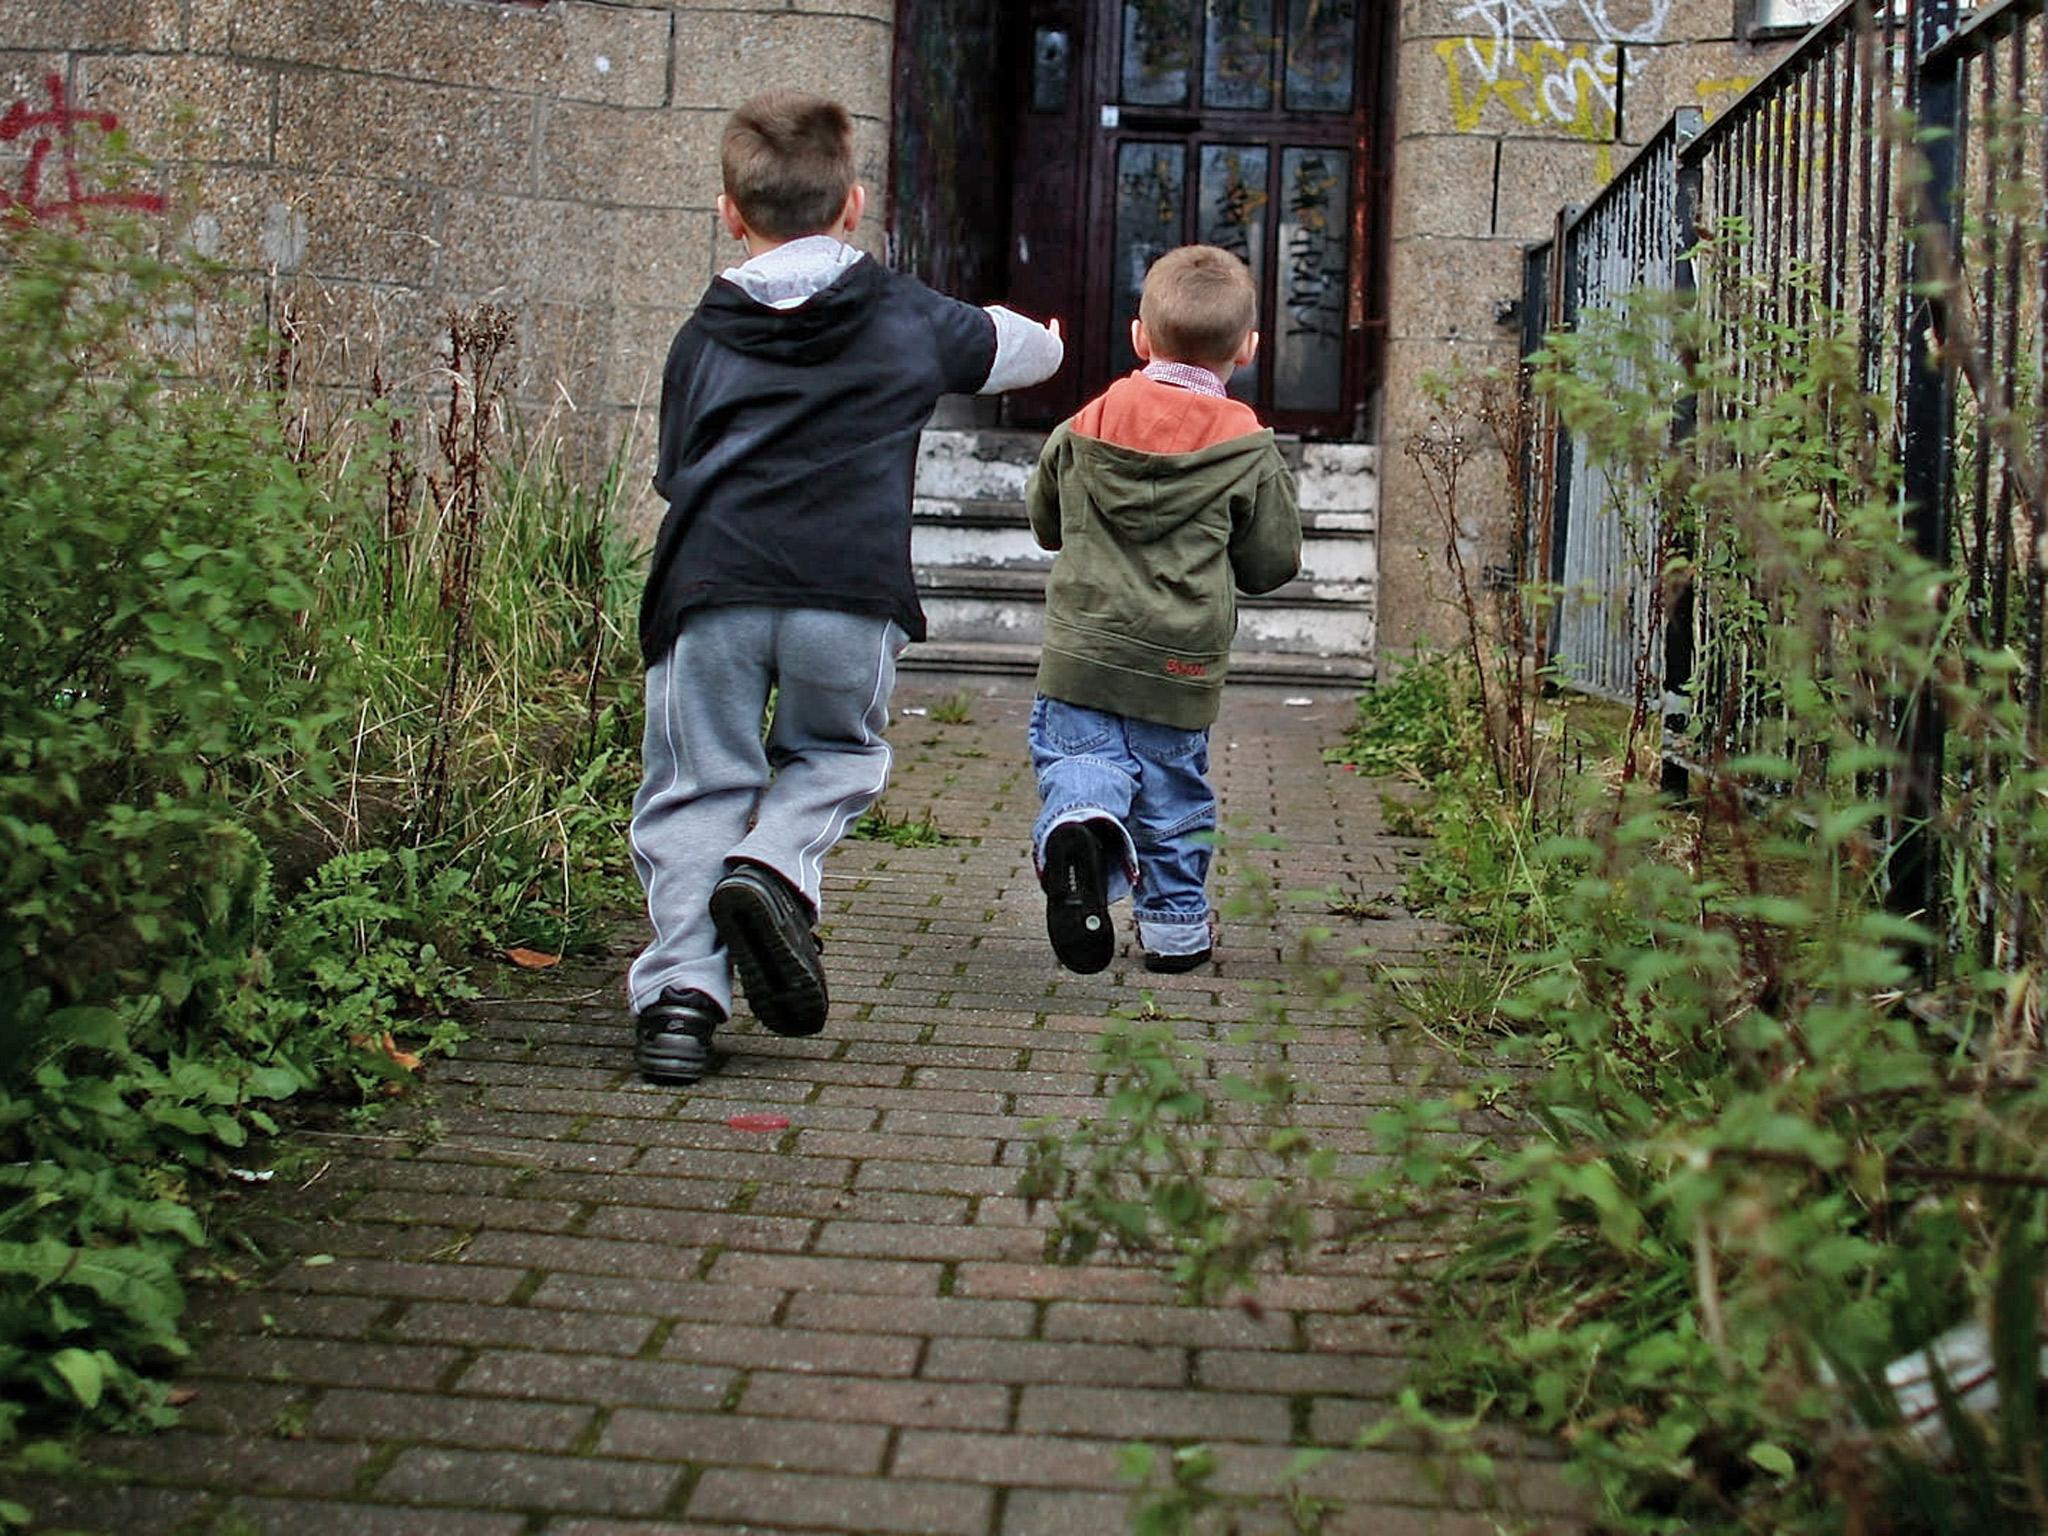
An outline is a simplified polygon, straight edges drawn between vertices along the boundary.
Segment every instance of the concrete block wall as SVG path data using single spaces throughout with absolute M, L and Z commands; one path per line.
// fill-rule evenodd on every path
M 1401 0 L 1390 239 L 1389 350 L 1381 425 L 1380 632 L 1383 656 L 1452 637 L 1457 621 L 1438 569 L 1443 540 L 1418 469 L 1403 446 L 1430 424 L 1427 378 L 1513 365 L 1519 332 L 1496 319 L 1498 305 L 1521 296 L 1523 247 L 1547 236 L 1560 205 L 1588 200 L 1679 105 L 1699 105 L 1710 118 L 1770 69 L 1789 46 L 1782 38 L 1754 43 L 1740 37 L 1740 0 L 1571 0 L 1535 5 L 1519 0 Z M 1505 558 L 1506 476 L 1499 456 L 1482 454 L 1464 469 L 1460 500 L 1470 550 L 1484 562 Z
M 5 0 L 0 6 L 0 115 L 15 101 L 46 110 L 45 77 L 58 75 L 73 106 L 117 113 L 135 148 L 159 162 L 173 227 L 278 304 L 287 297 L 304 327 L 304 366 L 317 384 L 361 390 L 375 360 L 404 387 L 429 385 L 449 307 L 496 301 L 520 316 L 516 391 L 529 408 L 554 410 L 568 435 L 601 448 L 629 432 L 645 440 L 667 345 L 708 279 L 738 252 L 716 224 L 718 137 L 736 102 L 772 84 L 826 91 L 845 100 L 856 119 L 862 172 L 876 198 L 865 242 L 879 250 L 886 167 L 893 0 L 148 0 Z

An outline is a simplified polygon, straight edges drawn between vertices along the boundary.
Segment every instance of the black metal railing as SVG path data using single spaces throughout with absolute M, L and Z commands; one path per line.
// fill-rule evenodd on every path
M 1914 482 L 1916 537 L 1925 551 L 1956 566 L 1965 582 L 1958 652 L 1971 677 L 1972 718 L 1951 734 L 1931 708 L 1915 757 L 1947 792 L 1941 845 L 1923 838 L 1917 878 L 1930 906 L 1944 890 L 1952 895 L 1951 935 L 1968 940 L 1980 961 L 2002 964 L 2047 952 L 2041 871 L 2010 842 L 1999 786 L 2014 768 L 2038 770 L 2043 762 L 2043 611 L 2048 449 L 2048 223 L 2042 194 L 2048 171 L 2048 5 L 2042 0 L 2007 0 L 1978 12 L 1924 55 L 1925 120 L 1936 130 L 1923 268 L 1938 301 L 1928 322 L 1940 354 L 1926 369 L 1920 433 L 1934 451 Z
M 1657 511 L 1646 487 L 1613 475 L 1592 455 L 1579 451 L 1546 408 L 1539 408 L 1527 470 L 1531 528 L 1538 531 L 1536 556 L 1555 593 L 1549 611 L 1548 655 L 1564 677 L 1577 688 L 1615 698 L 1635 698 L 1644 658 L 1662 632 Z M 1698 110 L 1682 109 L 1589 204 L 1562 212 L 1555 237 L 1529 254 L 1525 274 L 1525 329 L 1542 335 L 1576 326 L 1579 316 L 1597 310 L 1619 325 L 1661 326 L 1661 319 L 1636 312 L 1641 294 L 1676 287 L 1681 253 L 1688 243 L 1676 213 L 1678 149 L 1700 129 Z
M 1682 114 L 1587 207 L 1563 212 L 1556 236 L 1528 253 L 1524 352 L 1599 312 L 1620 325 L 1663 323 L 1646 295 L 1697 288 L 1699 335 L 1801 337 L 1821 319 L 1850 329 L 1875 458 L 1896 466 L 1899 537 L 1967 585 L 1952 664 L 2002 682 L 2030 766 L 2042 764 L 2045 476 L 2048 471 L 2048 229 L 2042 188 L 2048 175 L 2048 0 L 2003 0 L 1971 10 L 1952 0 L 1853 1 L 1816 26 L 1772 73 L 1709 125 Z M 1676 530 L 1641 485 L 1616 485 L 1539 401 L 1523 489 L 1548 537 L 1528 552 L 1530 567 L 1556 594 L 1550 649 L 1556 675 L 1578 689 L 1662 703 L 1669 787 L 1730 756 L 1760 753 L 1796 763 L 1802 753 L 1762 659 L 1774 618 L 1765 594 L 1671 578 L 1740 530 L 1704 524 Z M 1885 874 L 1899 910 L 1946 915 L 1952 941 L 1974 945 L 1986 959 L 2048 952 L 2042 912 L 1988 808 L 1987 784 L 2012 764 L 2011 745 L 1948 730 L 1934 680 L 1922 678 L 1873 711 L 1869 732 L 1899 749 Z M 1763 405 L 1785 384 L 1786 352 L 1729 346 L 1724 387 L 1674 402 L 1675 435 L 1695 430 L 1699 412 Z

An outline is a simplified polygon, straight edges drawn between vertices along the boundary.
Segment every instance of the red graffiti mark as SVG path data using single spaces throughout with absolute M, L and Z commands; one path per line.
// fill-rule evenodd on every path
M 16 100 L 0 118 L 0 145 L 29 140 L 29 159 L 15 188 L 0 187 L 0 213 L 19 210 L 40 223 L 66 217 L 83 229 L 87 210 L 93 208 L 124 208 L 147 212 L 163 212 L 166 202 L 160 195 L 146 192 L 86 192 L 77 157 L 79 130 L 89 127 L 108 134 L 118 126 L 118 116 L 110 111 L 88 112 L 72 107 L 62 76 L 51 74 L 45 79 L 49 108 L 35 111 L 27 100 Z M 54 154 L 61 187 L 45 193 L 45 178 Z

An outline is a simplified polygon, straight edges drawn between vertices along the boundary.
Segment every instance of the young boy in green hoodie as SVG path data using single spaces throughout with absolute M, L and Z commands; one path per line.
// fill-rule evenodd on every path
M 1032 527 L 1040 546 L 1057 551 L 1046 591 L 1046 632 L 1029 739 L 1043 809 L 1034 828 L 1034 856 L 1047 901 L 1047 934 L 1062 965 L 1079 973 L 1107 968 L 1116 948 L 1108 907 L 1130 892 L 1145 966 L 1155 972 L 1189 972 L 1211 959 L 1216 930 L 1206 888 L 1217 803 L 1207 779 L 1209 728 L 1215 720 L 1237 618 L 1234 592 L 1270 592 L 1299 572 L 1300 531 L 1293 477 L 1251 408 L 1226 396 L 1226 381 L 1257 354 L 1256 291 L 1245 263 L 1219 247 L 1189 246 L 1166 253 L 1149 268 L 1131 338 L 1142 369 L 1119 381 L 1052 432 L 1025 493 Z

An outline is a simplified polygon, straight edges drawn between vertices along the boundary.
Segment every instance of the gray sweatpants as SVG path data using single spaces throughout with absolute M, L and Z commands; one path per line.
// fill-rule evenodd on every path
M 648 672 L 643 783 L 635 799 L 629 837 L 634 860 L 646 896 L 655 938 L 628 973 L 631 1006 L 639 1012 L 670 987 L 695 988 L 731 1012 L 731 966 L 708 917 L 709 894 L 732 860 L 742 859 L 774 869 L 819 907 L 824 856 L 886 787 L 892 755 L 883 735 L 904 631 L 890 620 L 827 610 L 738 606 L 690 612 L 670 653 Z M 764 742 L 762 725 L 772 684 L 776 691 L 775 713 Z

